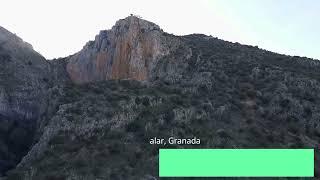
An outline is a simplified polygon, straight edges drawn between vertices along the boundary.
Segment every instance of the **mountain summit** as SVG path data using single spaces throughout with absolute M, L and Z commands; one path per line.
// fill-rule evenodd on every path
M 176 46 L 179 41 L 169 41 L 164 37 L 164 33 L 156 24 L 139 18 L 135 16 L 131 16 L 120 20 L 113 26 L 111 30 L 106 30 L 102 31 L 96 36 L 94 41 L 88 42 L 82 50 L 70 58 L 67 66 L 67 70 L 72 80 L 77 83 L 81 83 L 113 79 L 123 79 L 146 80 L 150 77 L 150 73 L 159 59 L 168 54 L 170 50 L 170 46 Z

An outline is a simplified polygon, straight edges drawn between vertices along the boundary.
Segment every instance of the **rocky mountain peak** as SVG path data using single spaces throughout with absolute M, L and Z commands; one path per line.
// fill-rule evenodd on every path
M 158 179 L 158 152 L 159 147 L 168 148 L 174 147 L 178 149 L 193 148 L 309 148 L 318 150 L 320 139 L 320 71 L 320 61 L 297 57 L 285 56 L 251 46 L 228 42 L 201 34 L 192 34 L 184 36 L 176 36 L 165 33 L 155 24 L 134 16 L 120 20 L 109 30 L 103 30 L 78 53 L 61 59 L 47 61 L 41 56 L 27 48 L 21 39 L 0 28 L 0 38 L 4 39 L 0 45 L 0 176 L 5 175 L 7 180 L 16 179 L 26 180 L 36 179 Z M 196 137 L 201 139 L 202 144 L 175 144 L 147 146 L 148 140 L 155 137 L 170 137 L 183 138 Z M 320 177 L 319 156 L 315 156 L 315 177 Z M 108 81 L 110 79 L 130 79 L 151 82 L 145 83 L 130 80 Z M 74 83 L 94 82 L 79 86 L 69 82 L 69 76 Z
M 116 31 L 120 33 L 122 32 L 129 31 L 137 31 L 135 32 L 141 31 L 145 32 L 156 31 L 161 31 L 160 27 L 154 23 L 151 22 L 140 18 L 136 16 L 132 15 L 130 16 L 126 17 L 128 18 L 118 20 L 116 23 L 112 28 L 113 31 Z
M 88 42 L 83 49 L 72 57 L 70 59 L 67 66 L 67 70 L 72 80 L 77 83 L 81 83 L 111 79 L 125 79 L 148 80 L 149 76 L 149 72 L 152 68 L 155 62 L 162 56 L 169 53 L 169 42 L 167 42 L 163 36 L 163 32 L 158 25 L 155 24 L 132 15 L 124 19 L 118 20 L 111 30 L 103 30 L 96 36 L 94 41 Z

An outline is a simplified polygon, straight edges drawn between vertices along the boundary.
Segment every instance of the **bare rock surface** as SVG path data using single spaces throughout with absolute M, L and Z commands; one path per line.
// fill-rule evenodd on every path
M 163 32 L 158 25 L 134 16 L 130 16 L 120 20 L 113 26 L 111 30 L 103 30 L 95 38 L 95 40 L 87 43 L 82 50 L 70 58 L 67 66 L 67 70 L 72 80 L 77 83 L 82 83 L 105 80 L 112 79 L 121 79 L 148 80 L 151 72 L 160 58 L 168 54 L 172 50 L 172 46 L 178 46 L 179 41 L 174 39 L 169 41 L 163 36 Z

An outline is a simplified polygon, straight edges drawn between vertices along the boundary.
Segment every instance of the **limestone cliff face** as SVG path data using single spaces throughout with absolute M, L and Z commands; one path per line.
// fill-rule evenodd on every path
M 67 65 L 67 70 L 71 79 L 76 83 L 82 83 L 112 79 L 122 79 L 147 80 L 157 61 L 162 57 L 170 53 L 170 47 L 176 47 L 179 42 L 176 40 L 172 40 L 168 41 L 164 36 L 164 32 L 155 24 L 134 16 L 130 16 L 118 21 L 114 27 L 110 30 L 101 31 L 99 35 L 97 35 L 94 41 L 88 42 L 80 52 L 71 57 Z

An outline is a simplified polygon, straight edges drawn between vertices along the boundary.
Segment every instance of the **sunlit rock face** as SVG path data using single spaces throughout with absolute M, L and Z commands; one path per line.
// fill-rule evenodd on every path
M 119 20 L 111 30 L 105 30 L 100 32 L 93 41 L 88 42 L 80 52 L 71 57 L 67 66 L 67 70 L 71 79 L 77 83 L 81 83 L 104 80 L 111 79 L 123 79 L 148 80 L 150 73 L 154 67 L 159 58 L 170 53 L 169 43 L 170 44 L 179 42 L 167 42 L 163 35 L 163 32 L 158 25 L 134 16 L 129 16 L 129 17 Z

